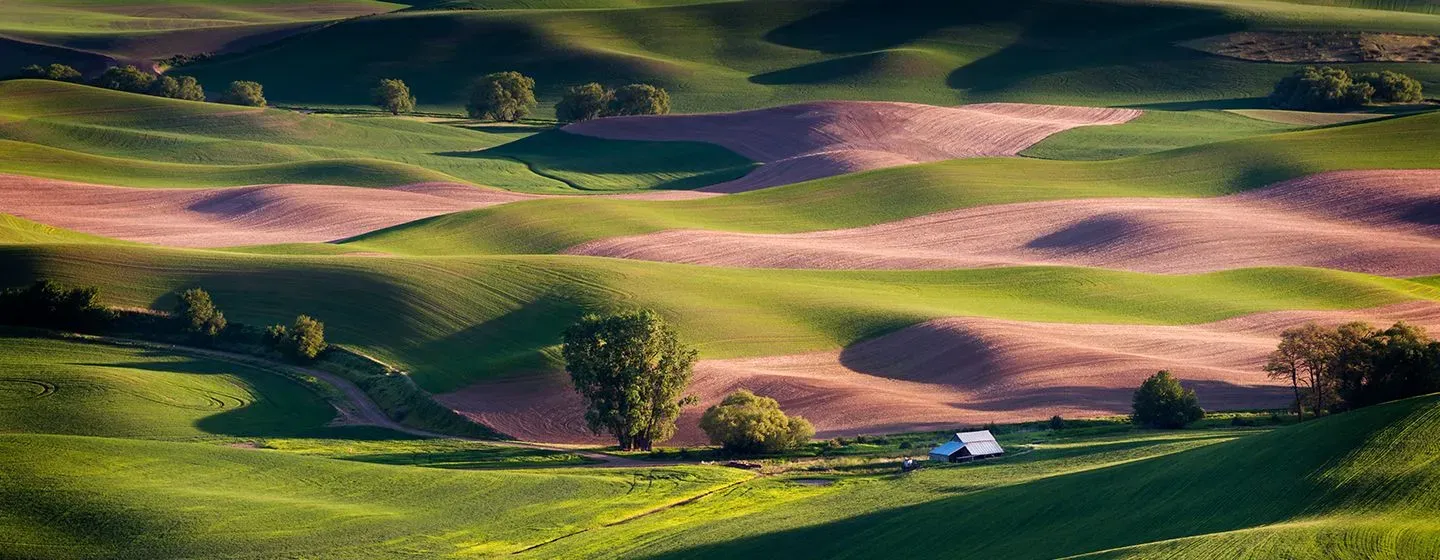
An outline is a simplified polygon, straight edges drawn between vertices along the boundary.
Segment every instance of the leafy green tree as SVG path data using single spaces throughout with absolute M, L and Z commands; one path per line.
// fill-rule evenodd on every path
M 1167 371 L 1163 370 L 1145 380 L 1133 395 L 1132 404 L 1133 410 L 1132 419 L 1134 423 L 1157 428 L 1181 428 L 1204 417 L 1205 412 L 1199 405 L 1197 396 L 1193 390 L 1187 390 Z
M 57 63 L 53 63 L 47 66 L 31 65 L 22 69 L 21 73 L 23 77 L 35 78 L 71 82 L 79 82 L 83 79 L 81 73 L 72 67 Z
M 1333 392 L 1333 380 L 1330 372 L 1336 356 L 1336 339 L 1334 333 L 1312 322 L 1301 326 L 1289 328 L 1282 332 L 1280 341 L 1275 352 L 1270 355 L 1264 368 L 1271 378 L 1291 381 L 1296 402 L 1297 412 L 1303 421 L 1303 409 L 1301 385 L 1305 386 L 1313 398 L 1313 408 L 1316 414 L 1325 411 L 1326 396 Z
M 557 119 L 563 122 L 578 122 L 598 118 L 604 114 L 613 98 L 614 92 L 597 83 L 593 82 L 569 88 L 555 107 Z
M 263 93 L 263 86 L 257 82 L 249 81 L 232 81 L 225 93 L 221 98 L 220 102 L 228 104 L 258 107 L 264 107 L 268 104 Z
M 1328 67 L 1306 67 L 1280 80 L 1268 98 L 1274 106 L 1284 109 L 1316 111 L 1346 110 L 1360 107 L 1369 103 L 1376 90 L 1367 82 L 1356 82 L 1344 69 Z
M 395 115 L 402 113 L 408 113 L 414 110 L 416 103 L 416 99 L 403 81 L 398 79 L 381 79 L 378 85 L 372 92 L 373 101 L 378 107 Z
M 104 88 L 135 93 L 146 93 L 156 78 L 151 74 L 142 71 L 132 65 L 127 65 L 123 67 L 111 67 L 104 71 L 95 81 L 96 86 Z
M 606 116 L 639 115 L 651 115 L 668 114 L 670 110 L 670 97 L 667 91 L 662 88 L 647 84 L 630 84 L 616 90 L 606 112 Z
M 1421 82 L 1407 75 L 1391 71 L 1384 71 L 1355 75 L 1355 81 L 1369 84 L 1374 89 L 1373 100 L 1380 102 L 1403 103 L 1416 103 L 1423 100 L 1423 94 Z
M 772 453 L 796 447 L 809 441 L 816 433 L 811 423 L 799 416 L 786 416 L 775 399 L 756 395 L 748 390 L 741 389 L 729 394 L 718 404 L 707 409 L 701 417 L 700 426 L 713 444 L 722 445 L 725 450 L 737 453 Z
M 99 332 L 108 327 L 115 317 L 114 312 L 100 303 L 98 288 L 86 287 L 70 289 L 52 281 L 42 280 L 23 288 L 14 288 L 0 291 L 0 324 L 49 328 L 94 333 Z
M 589 428 L 596 434 L 607 432 L 616 437 L 620 448 L 648 450 L 671 437 L 681 408 L 693 402 L 693 397 L 680 397 L 690 381 L 697 353 L 680 342 L 676 333 L 653 310 L 604 316 L 588 315 L 566 330 L 563 337 L 562 354 L 573 383 L 586 405 L 585 419 Z
M 206 97 L 203 89 L 195 78 L 187 76 L 162 76 L 154 81 L 150 89 L 150 94 L 162 97 L 195 101 L 204 101 Z
M 210 295 L 204 290 L 200 288 L 192 288 L 181 293 L 172 314 L 172 318 L 177 322 L 181 330 L 196 336 L 213 338 L 226 328 L 227 322 L 223 314 L 214 304 Z
M 488 74 L 476 81 L 471 90 L 467 111 L 471 118 L 514 122 L 529 114 L 537 104 L 534 94 L 535 81 L 531 78 L 513 71 Z

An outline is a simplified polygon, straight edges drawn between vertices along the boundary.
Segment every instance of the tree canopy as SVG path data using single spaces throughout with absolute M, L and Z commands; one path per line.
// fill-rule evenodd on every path
M 21 73 L 22 77 L 36 78 L 72 82 L 79 82 L 83 79 L 81 73 L 72 67 L 63 64 L 53 63 L 47 66 L 32 65 L 22 68 Z
M 51 281 L 38 281 L 28 286 L 0 291 L 0 324 L 49 328 L 93 333 L 102 330 L 114 319 L 114 313 L 99 302 L 99 291 L 96 287 L 69 288 Z
M 273 325 L 266 328 L 263 338 L 265 342 L 284 355 L 301 362 L 314 360 L 329 347 L 325 339 L 323 323 L 307 315 L 298 315 L 290 328 L 283 325 Z
M 596 434 L 607 432 L 616 437 L 621 448 L 650 450 L 654 444 L 668 440 L 675 432 L 675 422 L 682 407 L 694 400 L 681 396 L 690 381 L 697 352 L 680 342 L 676 333 L 660 316 L 651 310 L 605 316 L 587 315 L 564 332 L 562 353 L 573 384 L 586 404 L 585 418 L 589 428 Z
M 172 317 L 179 325 L 182 331 L 201 337 L 208 337 L 212 338 L 219 335 L 227 326 L 227 321 L 223 313 L 215 306 L 210 295 L 204 290 L 200 288 L 191 288 L 181 293 L 172 313 Z
M 413 111 L 416 105 L 416 99 L 404 81 L 397 79 L 381 79 L 376 88 L 372 91 L 373 103 L 383 110 L 396 115 Z
M 537 104 L 534 94 L 535 81 L 531 78 L 514 71 L 491 73 L 478 79 L 472 87 L 467 112 L 471 118 L 513 122 L 517 121 L 530 113 Z
M 94 84 L 99 87 L 135 93 L 146 93 L 156 78 L 151 74 L 142 71 L 132 65 L 112 67 L 107 69 L 95 80 Z
M 563 122 L 577 122 L 595 119 L 604 116 L 613 97 L 614 93 L 600 84 L 594 82 L 569 88 L 556 105 L 555 110 L 557 119 Z
M 223 103 L 237 105 L 261 107 L 268 105 L 263 93 L 263 86 L 257 82 L 249 81 L 232 81 L 226 92 L 219 100 Z
M 150 91 L 152 95 L 163 97 L 196 101 L 204 101 L 206 97 L 203 89 L 195 78 L 187 76 L 161 76 L 153 82 Z
M 1422 84 L 1414 78 L 1407 75 L 1387 70 L 1375 72 L 1356 75 L 1355 80 L 1369 84 L 1374 90 L 1372 99 L 1377 102 L 1400 103 L 1415 103 L 1423 100 Z
M 1197 396 L 1193 390 L 1184 389 L 1179 382 L 1169 371 L 1162 370 L 1146 379 L 1133 395 L 1132 404 L 1133 411 L 1132 419 L 1134 423 L 1157 428 L 1181 428 L 1204 417 L 1204 411 L 1199 405 Z
M 1270 104 L 1283 109 L 1318 111 L 1330 111 L 1355 109 L 1374 102 L 1391 103 L 1419 102 L 1423 99 L 1421 82 L 1411 77 L 1388 70 L 1384 71 L 1353 75 L 1341 68 L 1325 67 L 1305 67 L 1279 81 L 1269 96 Z
M 668 114 L 670 110 L 670 96 L 666 90 L 649 84 L 630 84 L 617 89 L 614 93 L 606 115 L 651 115 Z
M 748 390 L 741 389 L 729 394 L 718 404 L 707 409 L 700 420 L 700 426 L 714 444 L 722 445 L 726 451 L 741 453 L 772 453 L 799 446 L 810 440 L 816 432 L 810 422 L 799 416 L 790 417 L 783 412 L 775 399 L 756 395 Z

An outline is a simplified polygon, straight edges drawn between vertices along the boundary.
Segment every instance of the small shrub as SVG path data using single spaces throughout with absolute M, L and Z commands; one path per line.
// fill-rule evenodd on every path
M 227 323 L 223 313 L 215 306 L 209 294 L 201 288 L 192 288 L 181 293 L 172 314 L 172 318 L 176 321 L 181 331 L 203 339 L 212 339 L 220 334 L 226 328 Z
M 730 394 L 720 403 L 707 409 L 700 420 L 700 427 L 709 437 L 712 443 L 722 445 L 726 451 L 744 453 L 772 453 L 800 446 L 814 436 L 814 428 L 808 421 L 799 416 L 791 417 L 784 414 L 779 405 L 773 398 L 758 396 L 751 392 L 743 389 Z
M 372 92 L 373 102 L 380 108 L 395 115 L 402 113 L 408 113 L 414 110 L 417 101 L 408 87 L 401 79 L 381 79 L 378 85 Z
M 530 113 L 537 104 L 534 95 L 535 80 L 514 71 L 493 73 L 482 77 L 472 86 L 467 111 L 471 118 L 513 122 L 517 121 Z
M 905 441 L 899 444 L 899 449 L 904 450 L 913 448 L 913 443 L 909 441 Z
M 81 73 L 72 67 L 62 64 L 54 63 L 47 66 L 33 65 L 24 67 L 21 71 L 21 77 L 44 79 L 59 81 L 74 82 L 79 82 L 83 79 Z
M 154 75 L 142 71 L 132 65 L 121 67 L 111 67 L 104 71 L 95 81 L 94 85 L 104 88 L 135 93 L 146 93 L 156 79 Z
M 1200 407 L 1195 391 L 1185 389 L 1168 371 L 1162 370 L 1144 381 L 1134 394 L 1132 401 L 1133 412 L 1132 419 L 1134 423 L 1157 428 L 1181 428 L 1204 417 L 1204 410 Z
M 1055 415 L 1050 418 L 1048 423 L 1048 427 L 1050 430 L 1057 431 L 1064 429 L 1065 425 L 1064 419 L 1059 415 Z
M 670 97 L 667 91 L 662 88 L 647 84 L 630 84 L 615 90 L 606 114 L 619 116 L 628 115 L 651 115 L 668 114 L 670 110 Z
M 314 360 L 328 347 L 324 337 L 324 323 L 306 315 L 300 315 L 295 320 L 292 326 L 274 325 L 266 328 L 263 337 L 267 344 L 288 357 L 303 362 Z
M 251 81 L 232 81 L 227 90 L 220 100 L 221 103 L 236 105 L 259 107 L 267 107 L 267 101 L 264 96 L 262 84 Z
M 604 115 L 614 96 L 614 92 L 597 83 L 590 83 L 569 88 L 555 107 L 557 120 L 564 122 L 579 122 L 594 119 Z

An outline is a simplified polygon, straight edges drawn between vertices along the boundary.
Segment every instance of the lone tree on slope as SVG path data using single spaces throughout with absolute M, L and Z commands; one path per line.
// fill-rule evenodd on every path
M 514 122 L 529 114 L 537 104 L 534 94 L 535 81 L 531 78 L 513 71 L 488 74 L 480 78 L 472 87 L 467 112 L 471 118 Z
M 181 330 L 194 336 L 198 339 L 212 339 L 220 334 L 227 326 L 227 321 L 223 313 L 214 304 L 209 293 L 200 288 L 192 288 L 181 293 L 173 312 L 172 316 L 179 326 Z
M 1143 382 L 1139 389 L 1134 393 L 1132 403 L 1133 410 L 1132 419 L 1134 423 L 1157 428 L 1181 428 L 1204 417 L 1205 412 L 1199 405 L 1197 396 L 1193 390 L 1185 390 L 1169 371 L 1161 370 Z
M 809 441 L 816 434 L 812 424 L 800 416 L 787 416 L 775 399 L 756 395 L 748 390 L 740 389 L 728 395 L 718 404 L 707 409 L 700 420 L 700 427 L 709 437 L 712 443 L 722 445 L 726 451 L 737 453 L 772 453 L 800 446 Z
M 372 92 L 374 103 L 378 107 L 395 115 L 402 113 L 408 113 L 414 110 L 417 101 L 408 87 L 401 79 L 381 79 L 378 85 Z
M 606 316 L 588 315 L 565 331 L 562 353 L 573 383 L 586 405 L 585 419 L 589 428 L 596 434 L 607 432 L 616 437 L 620 448 L 626 450 L 651 450 L 654 444 L 668 440 L 674 433 L 676 420 L 682 407 L 694 403 L 694 397 L 680 397 L 690 381 L 697 352 L 679 342 L 676 333 L 652 310 Z

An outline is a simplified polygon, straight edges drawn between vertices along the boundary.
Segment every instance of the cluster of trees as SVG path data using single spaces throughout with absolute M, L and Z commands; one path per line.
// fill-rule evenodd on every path
M 662 88 L 647 84 L 630 84 L 615 90 L 609 89 L 598 83 L 594 82 L 569 88 L 555 107 L 557 119 L 563 122 L 576 122 L 611 116 L 668 114 L 670 110 L 670 98 L 668 93 Z
M 208 98 L 203 88 L 195 78 L 187 76 L 154 75 L 131 65 L 110 67 L 89 83 L 94 86 L 121 91 L 195 101 L 204 101 Z M 267 103 L 263 95 L 263 88 L 259 83 L 248 81 L 234 81 L 220 97 L 219 102 L 229 104 L 264 107 Z M 47 66 L 33 65 L 21 69 L 21 77 L 46 79 L 79 83 L 84 83 L 81 73 L 69 66 L 61 64 L 51 64 Z
M 1205 414 L 1193 389 L 1185 389 L 1169 371 L 1162 370 L 1145 380 L 1132 397 L 1132 421 L 1137 424 L 1155 428 L 1178 429 L 1203 418 Z M 1052 417 L 1052 425 L 1057 424 Z M 1063 426 L 1063 420 L 1058 424 Z
M 114 321 L 115 313 L 100 303 L 98 289 L 94 287 L 69 288 L 52 281 L 45 280 L 36 282 L 28 286 L 0 291 L 0 324 L 54 329 L 90 333 L 99 333 Z
M 624 450 L 652 450 L 654 445 L 667 440 L 674 434 L 676 421 L 682 408 L 697 402 L 693 396 L 682 396 L 691 379 L 697 352 L 681 343 L 677 334 L 659 315 L 649 310 L 604 316 L 588 315 L 564 331 L 562 353 L 573 384 L 586 406 L 585 419 L 593 433 L 610 433 Z M 734 453 L 776 452 L 804 444 L 814 436 L 814 427 L 803 418 L 785 416 L 777 401 L 741 389 L 706 411 L 699 424 L 713 442 Z
M 208 344 L 232 330 L 246 331 L 245 326 L 232 326 L 214 303 L 209 293 L 199 287 L 182 291 L 170 316 L 179 331 L 188 335 L 197 343 Z M 299 315 L 292 326 L 274 325 L 267 327 L 259 338 L 266 347 L 292 359 L 303 362 L 315 359 L 328 348 L 324 335 L 324 324 L 306 315 Z M 240 337 L 245 338 L 243 332 Z
M 1350 409 L 1440 391 L 1440 343 L 1429 337 L 1422 328 L 1400 322 L 1383 331 L 1363 322 L 1352 322 L 1330 329 L 1311 323 L 1285 330 L 1276 351 L 1271 354 L 1264 368 L 1268 375 L 1291 382 L 1297 412 L 1303 420 L 1307 401 L 1313 414 Z
M 555 107 L 557 119 L 563 122 L 581 121 L 605 116 L 663 114 L 670 112 L 670 96 L 664 89 L 648 84 L 631 84 L 612 90 L 595 82 L 569 88 Z M 470 118 L 514 122 L 531 113 L 537 104 L 534 94 L 535 80 L 518 72 L 510 71 L 494 73 L 481 77 L 471 89 L 467 110 Z
M 1341 68 L 1325 67 L 1306 67 L 1279 81 L 1269 97 L 1270 102 L 1278 108 L 1298 110 L 1327 111 L 1352 109 L 1373 103 L 1413 103 L 1423 100 L 1422 84 L 1412 77 L 1392 71 L 1371 72 L 1353 75 Z

